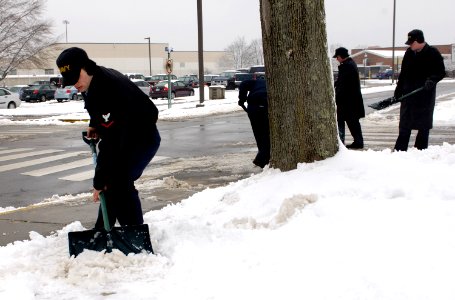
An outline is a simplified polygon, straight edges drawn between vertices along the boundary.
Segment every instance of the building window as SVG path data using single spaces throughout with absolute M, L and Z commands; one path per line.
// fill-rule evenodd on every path
M 45 69 L 44 72 L 45 70 L 45 75 L 53 75 L 54 73 L 54 69 Z

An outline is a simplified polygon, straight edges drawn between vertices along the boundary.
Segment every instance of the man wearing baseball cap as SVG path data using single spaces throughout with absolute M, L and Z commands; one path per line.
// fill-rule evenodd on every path
M 97 163 L 93 183 L 94 190 L 93 195 L 95 201 L 99 201 L 99 194 L 102 190 L 106 199 L 109 221 L 111 228 L 115 223 L 117 219 L 121 225 L 134 225 L 143 224 L 143 216 L 139 196 L 134 184 L 158 150 L 160 143 L 160 136 L 156 126 L 158 115 L 158 110 L 152 101 L 129 79 L 118 71 L 100 66 L 90 59 L 84 50 L 76 47 L 65 49 L 59 56 L 56 62 L 62 76 L 64 85 L 74 85 L 83 95 L 86 108 L 90 116 L 90 122 L 87 132 L 89 138 L 99 138 Z M 103 217 L 100 208 L 95 228 L 103 228 Z
M 436 84 L 445 77 L 445 67 L 443 62 L 443 58 L 438 50 L 426 43 L 423 32 L 417 28 L 408 33 L 405 44 L 409 46 L 404 55 L 398 80 L 394 95 L 397 99 L 423 86 L 423 90 L 402 100 L 400 109 L 399 135 L 394 146 L 395 151 L 407 151 L 411 133 L 411 130 L 418 130 L 415 142 L 414 147 L 420 150 L 428 148 L 429 136 L 429 132 L 433 124 L 433 113 L 435 105 L 436 93 Z

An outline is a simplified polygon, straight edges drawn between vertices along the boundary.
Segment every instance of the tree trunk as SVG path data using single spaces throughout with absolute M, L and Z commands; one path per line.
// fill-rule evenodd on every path
M 324 5 L 324 0 L 260 0 L 261 22 L 268 92 L 270 130 L 271 140 L 271 166 L 285 171 L 295 169 L 298 163 L 307 162 L 312 162 L 333 156 L 338 150 L 337 128 L 336 123 L 333 84 L 328 54 Z

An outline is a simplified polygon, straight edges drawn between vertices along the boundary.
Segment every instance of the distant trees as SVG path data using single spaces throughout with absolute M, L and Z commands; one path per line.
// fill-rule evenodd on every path
M 220 66 L 226 69 L 237 69 L 249 67 L 253 65 L 260 65 L 264 63 L 262 44 L 261 39 L 255 39 L 248 44 L 244 37 L 238 37 L 235 41 L 228 45 L 225 49 L 226 54 L 220 62 Z
M 55 42 L 51 30 L 51 25 L 49 21 L 43 20 L 41 18 L 44 7 L 44 0 L 0 0 L 0 81 L 3 80 L 10 71 L 15 69 L 22 64 L 27 64 L 38 67 L 48 58 L 48 53 L 45 49 Z

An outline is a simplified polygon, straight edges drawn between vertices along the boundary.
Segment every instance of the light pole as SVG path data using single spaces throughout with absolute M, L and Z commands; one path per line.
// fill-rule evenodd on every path
M 67 20 L 63 20 L 63 24 L 65 24 L 65 33 L 66 43 L 68 43 L 68 39 L 67 26 L 70 22 Z
M 197 8 L 198 30 L 198 51 L 199 73 L 199 87 L 200 101 L 197 107 L 203 107 L 204 105 L 204 90 L 205 86 L 204 77 L 204 71 L 203 48 L 203 31 L 202 8 L 202 0 L 197 0 Z
M 364 57 L 364 86 L 366 86 L 367 69 L 367 53 L 365 49 L 364 52 L 365 50 Z
M 148 44 L 149 58 L 149 76 L 153 75 L 152 74 L 151 65 L 151 52 L 150 37 L 148 37 L 144 38 L 144 39 L 148 40 Z
M 392 84 L 394 83 L 395 65 L 395 28 L 396 10 L 396 0 L 393 0 L 393 32 L 392 51 Z

